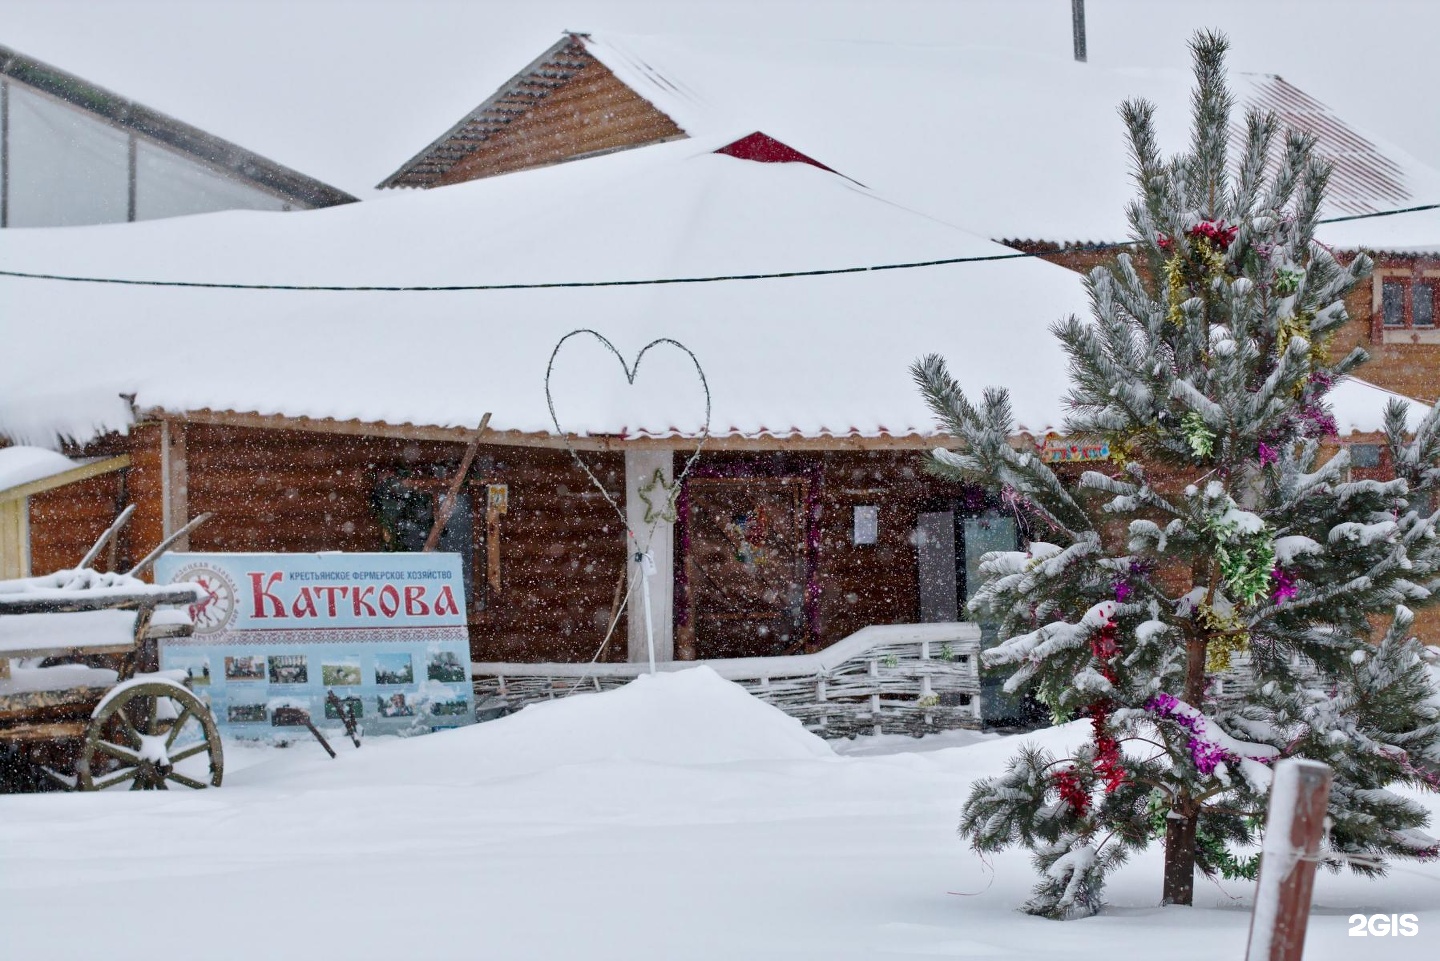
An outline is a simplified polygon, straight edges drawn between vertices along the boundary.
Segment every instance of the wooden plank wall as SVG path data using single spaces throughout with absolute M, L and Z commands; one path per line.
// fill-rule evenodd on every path
M 619 521 L 564 451 L 482 446 L 471 474 L 472 484 L 504 483 L 509 486 L 509 511 L 500 518 L 502 590 L 490 594 L 483 612 L 469 604 L 473 657 L 483 660 L 589 660 L 602 638 L 625 551 Z M 191 536 L 192 551 L 381 551 L 381 532 L 369 502 L 377 471 L 442 464 L 452 471 L 463 453 L 463 445 L 197 425 L 187 427 L 190 515 L 210 510 L 216 515 Z M 624 460 L 617 455 L 586 454 L 588 461 L 619 497 Z M 624 623 L 616 629 L 621 641 L 608 659 L 624 660 Z M 475 582 L 485 581 L 482 567 Z
M 918 553 L 913 539 L 919 512 L 946 509 L 963 494 L 961 488 L 928 475 L 923 469 L 923 454 L 915 451 L 836 451 L 793 455 L 713 454 L 702 459 L 709 466 L 727 465 L 736 469 L 765 457 L 774 457 L 773 468 L 798 475 L 818 462 L 820 469 L 820 547 L 815 569 L 819 588 L 819 638 L 810 650 L 820 649 L 872 624 L 914 623 L 918 617 Z M 872 504 L 879 508 L 878 539 L 876 545 L 853 545 L 853 507 Z
M 139 425 L 126 436 L 112 436 L 80 450 L 66 452 L 89 458 L 131 453 L 131 467 L 34 495 L 30 499 L 31 573 L 39 575 L 75 566 L 128 502 L 137 504 L 137 511 L 120 536 L 116 557 L 118 570 L 126 570 L 161 540 L 159 453 L 159 429 L 157 425 Z M 108 550 L 97 559 L 96 570 L 108 570 Z

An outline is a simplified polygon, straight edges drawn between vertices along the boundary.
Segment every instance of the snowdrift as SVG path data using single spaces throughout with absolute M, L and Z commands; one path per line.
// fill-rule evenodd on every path
M 344 765 L 267 773 L 278 783 L 294 783 L 293 776 L 314 787 L 345 785 L 475 783 L 534 773 L 563 766 L 626 762 L 684 766 L 807 760 L 835 756 L 829 745 L 794 719 L 703 666 L 688 670 L 640 677 L 624 687 L 602 693 L 584 693 L 527 708 L 510 717 L 418 738 L 372 740 L 357 752 L 335 737 Z M 297 755 L 309 755 L 303 738 L 295 747 Z
M 622 688 L 599 694 L 584 694 L 528 708 L 512 716 L 460 732 L 476 750 L 538 756 L 551 765 L 627 760 L 666 764 L 712 764 L 747 761 L 792 760 L 831 756 L 833 752 L 823 739 L 805 730 L 801 722 L 751 695 L 705 666 L 688 670 L 641 676 Z

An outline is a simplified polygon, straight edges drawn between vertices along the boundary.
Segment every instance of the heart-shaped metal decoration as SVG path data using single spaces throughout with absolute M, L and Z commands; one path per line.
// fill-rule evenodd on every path
M 697 444 L 672 482 L 666 483 L 659 477 L 646 486 L 644 499 L 646 504 L 645 518 L 652 530 L 657 523 L 675 520 L 675 507 L 680 489 L 698 459 L 709 436 L 711 415 L 711 396 L 706 376 L 697 356 L 683 343 L 668 337 L 656 338 L 642 347 L 631 365 L 605 336 L 589 328 L 570 331 L 558 341 L 550 357 L 545 374 L 545 394 L 553 427 L 565 447 L 593 485 L 616 513 L 631 539 L 638 544 L 642 543 L 634 530 L 630 530 L 623 506 L 617 503 L 570 442 L 569 433 L 561 426 L 556 410 L 551 384 L 557 356 L 571 338 L 586 334 L 598 341 L 620 363 L 628 384 L 634 385 L 641 363 L 652 348 L 663 345 L 673 347 L 684 353 L 692 363 L 700 382 L 704 399 L 704 421 Z

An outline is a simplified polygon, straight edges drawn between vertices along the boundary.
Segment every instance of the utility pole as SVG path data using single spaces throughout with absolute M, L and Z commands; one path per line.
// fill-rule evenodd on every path
M 1087 58 L 1084 0 L 1072 0 L 1072 18 L 1074 59 L 1078 62 L 1086 62 Z

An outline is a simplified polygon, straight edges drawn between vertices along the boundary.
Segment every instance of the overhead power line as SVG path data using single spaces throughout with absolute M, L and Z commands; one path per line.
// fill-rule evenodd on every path
M 855 274 L 1053 256 L 1061 250 L 960 257 L 861 266 L 737 274 L 620 280 L 438 285 L 327 285 L 273 284 L 113 278 L 17 271 L 0 269 L 0 277 L 79 283 L 130 286 L 213 289 L 328 292 L 453 292 L 653 286 L 765 280 Z M 1362 220 L 1439 209 L 1439 203 L 1369 213 L 1321 219 L 1322 224 Z M 1103 251 L 1133 246 L 1133 241 L 1065 246 L 1064 251 Z

